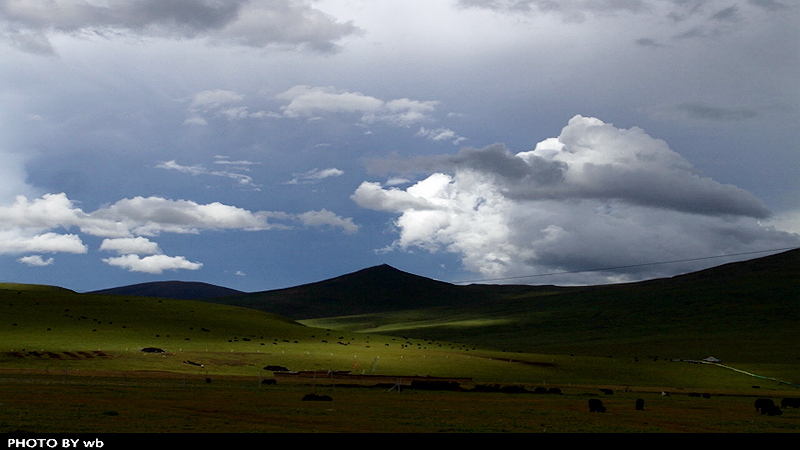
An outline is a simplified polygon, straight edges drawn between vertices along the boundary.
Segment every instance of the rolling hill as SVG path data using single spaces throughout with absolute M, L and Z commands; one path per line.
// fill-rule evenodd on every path
M 699 358 L 711 355 L 726 360 L 797 363 L 800 359 L 800 295 L 800 248 L 762 258 L 728 264 L 676 277 L 622 284 L 572 287 L 514 285 L 454 285 L 410 274 L 385 265 L 370 268 L 331 279 L 291 288 L 231 296 L 197 299 L 204 302 L 254 309 L 295 320 L 307 326 L 346 331 L 350 333 L 376 333 L 422 339 L 432 339 L 521 352 L 599 356 L 614 355 L 659 355 L 677 358 Z M 149 283 L 141 292 L 164 297 L 186 295 L 178 290 L 193 284 Z
M 485 299 L 465 307 L 451 305 L 406 311 L 376 313 L 304 320 L 300 322 L 312 326 L 322 326 L 362 332 L 389 333 L 448 340 L 528 352 L 595 355 L 669 355 L 676 358 L 714 356 L 729 360 L 752 360 L 797 363 L 800 357 L 800 249 L 744 262 L 734 263 L 671 278 L 624 284 L 533 290 L 502 288 L 495 291 L 484 287 Z M 476 289 L 480 286 L 465 286 L 464 289 Z

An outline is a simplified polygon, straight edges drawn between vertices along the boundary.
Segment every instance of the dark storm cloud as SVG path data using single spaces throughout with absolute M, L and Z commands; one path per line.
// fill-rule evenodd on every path
M 334 41 L 359 31 L 352 23 L 339 23 L 333 18 L 301 2 L 290 0 L 255 2 L 250 0 L 112 0 L 102 6 L 83 0 L 74 1 L 54 0 L 46 5 L 18 0 L 0 3 L 0 29 L 15 48 L 33 53 L 54 53 L 47 36 L 52 33 L 87 33 L 107 36 L 121 31 L 148 36 L 191 38 L 205 37 L 215 42 L 239 44 L 253 47 L 306 45 L 318 51 L 328 52 L 337 50 Z
M 543 158 L 537 157 L 529 158 L 527 161 L 512 153 L 503 144 L 494 144 L 481 149 L 471 148 L 462 149 L 457 156 L 446 159 L 456 168 L 467 168 L 495 175 L 507 180 L 517 183 L 522 182 L 526 184 L 535 186 L 552 185 L 562 181 L 564 173 L 567 169 L 567 164 L 555 161 L 548 161 Z

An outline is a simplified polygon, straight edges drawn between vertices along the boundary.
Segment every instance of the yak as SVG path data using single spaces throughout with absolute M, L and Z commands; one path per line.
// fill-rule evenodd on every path
M 756 411 L 762 411 L 762 414 L 765 408 L 771 408 L 775 406 L 773 400 L 769 399 L 760 398 L 755 401 L 754 407 L 755 406 Z
M 781 402 L 781 407 L 784 408 L 800 408 L 800 398 L 784 398 Z
M 606 408 L 603 404 L 601 400 L 597 399 L 589 399 L 588 401 L 589 411 L 592 412 L 597 412 L 604 413 L 606 412 Z

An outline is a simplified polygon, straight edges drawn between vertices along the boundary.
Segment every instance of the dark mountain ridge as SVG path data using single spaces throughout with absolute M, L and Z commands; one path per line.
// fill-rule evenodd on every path
M 468 305 L 484 300 L 486 296 L 484 287 L 473 288 L 465 286 L 459 286 L 404 272 L 386 264 L 382 264 L 330 279 L 289 288 L 259 292 L 222 298 L 208 299 L 213 302 L 256 309 L 298 319 L 362 314 L 375 312 L 394 311 L 456 305 Z M 511 289 L 515 291 L 521 290 L 526 291 L 542 288 L 534 286 L 519 286 Z M 492 291 L 496 291 L 497 287 L 488 287 Z
M 664 297 L 666 291 L 690 291 L 720 290 L 720 283 L 733 283 L 739 285 L 756 280 L 761 284 L 779 286 L 796 285 L 800 279 L 800 248 L 748 261 L 730 263 L 675 277 L 609 285 L 569 287 L 525 285 L 490 285 L 484 284 L 456 285 L 404 272 L 386 264 L 368 268 L 330 279 L 288 288 L 251 293 L 246 293 L 205 283 L 180 282 L 176 281 L 147 283 L 91 292 L 99 294 L 130 295 L 206 301 L 261 310 L 297 320 L 444 307 L 466 308 L 500 302 L 514 308 L 520 308 L 519 299 L 538 297 L 537 304 L 525 301 L 525 308 L 544 308 L 551 303 L 540 299 L 544 293 L 563 304 L 590 298 L 599 298 L 624 292 L 636 292 L 636 297 Z
M 245 294 L 240 291 L 207 283 L 199 282 L 169 281 L 161 281 L 159 282 L 149 282 L 88 292 L 88 294 L 117 295 L 150 297 L 191 300 L 198 300 L 219 297 L 238 295 Z

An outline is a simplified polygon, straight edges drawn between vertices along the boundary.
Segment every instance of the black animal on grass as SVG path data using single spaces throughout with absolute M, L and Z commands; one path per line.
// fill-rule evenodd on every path
M 151 347 L 146 347 L 145 349 L 144 347 L 141 351 L 149 353 L 165 353 L 165 351 L 163 349 Z
M 425 390 L 459 391 L 463 390 L 459 382 L 451 381 L 429 380 L 413 380 L 410 385 L 410 389 Z
M 640 398 L 641 399 L 637 399 L 635 403 L 635 408 L 637 411 L 641 411 L 644 410 L 644 400 Z
M 604 413 L 606 412 L 606 408 L 603 404 L 601 400 L 597 399 L 589 399 L 588 401 L 589 411 L 592 412 L 597 412 Z
M 529 391 L 525 388 L 521 386 L 514 385 L 510 385 L 508 386 L 503 386 L 500 390 L 501 392 L 506 393 L 512 394 L 521 393 L 527 393 L 531 392 Z
M 773 400 L 769 399 L 760 398 L 755 401 L 754 407 L 755 406 L 756 411 L 762 411 L 762 415 L 765 408 L 772 408 L 775 406 Z
M 774 416 L 778 416 L 782 414 L 781 408 L 776 405 L 767 405 L 761 409 L 761 414 L 763 415 Z
M 319 395 L 311 393 L 312 394 L 306 394 L 302 399 L 302 401 L 332 401 L 331 397 L 327 395 Z
M 800 398 L 784 398 L 781 402 L 781 407 L 784 408 L 800 408 Z

